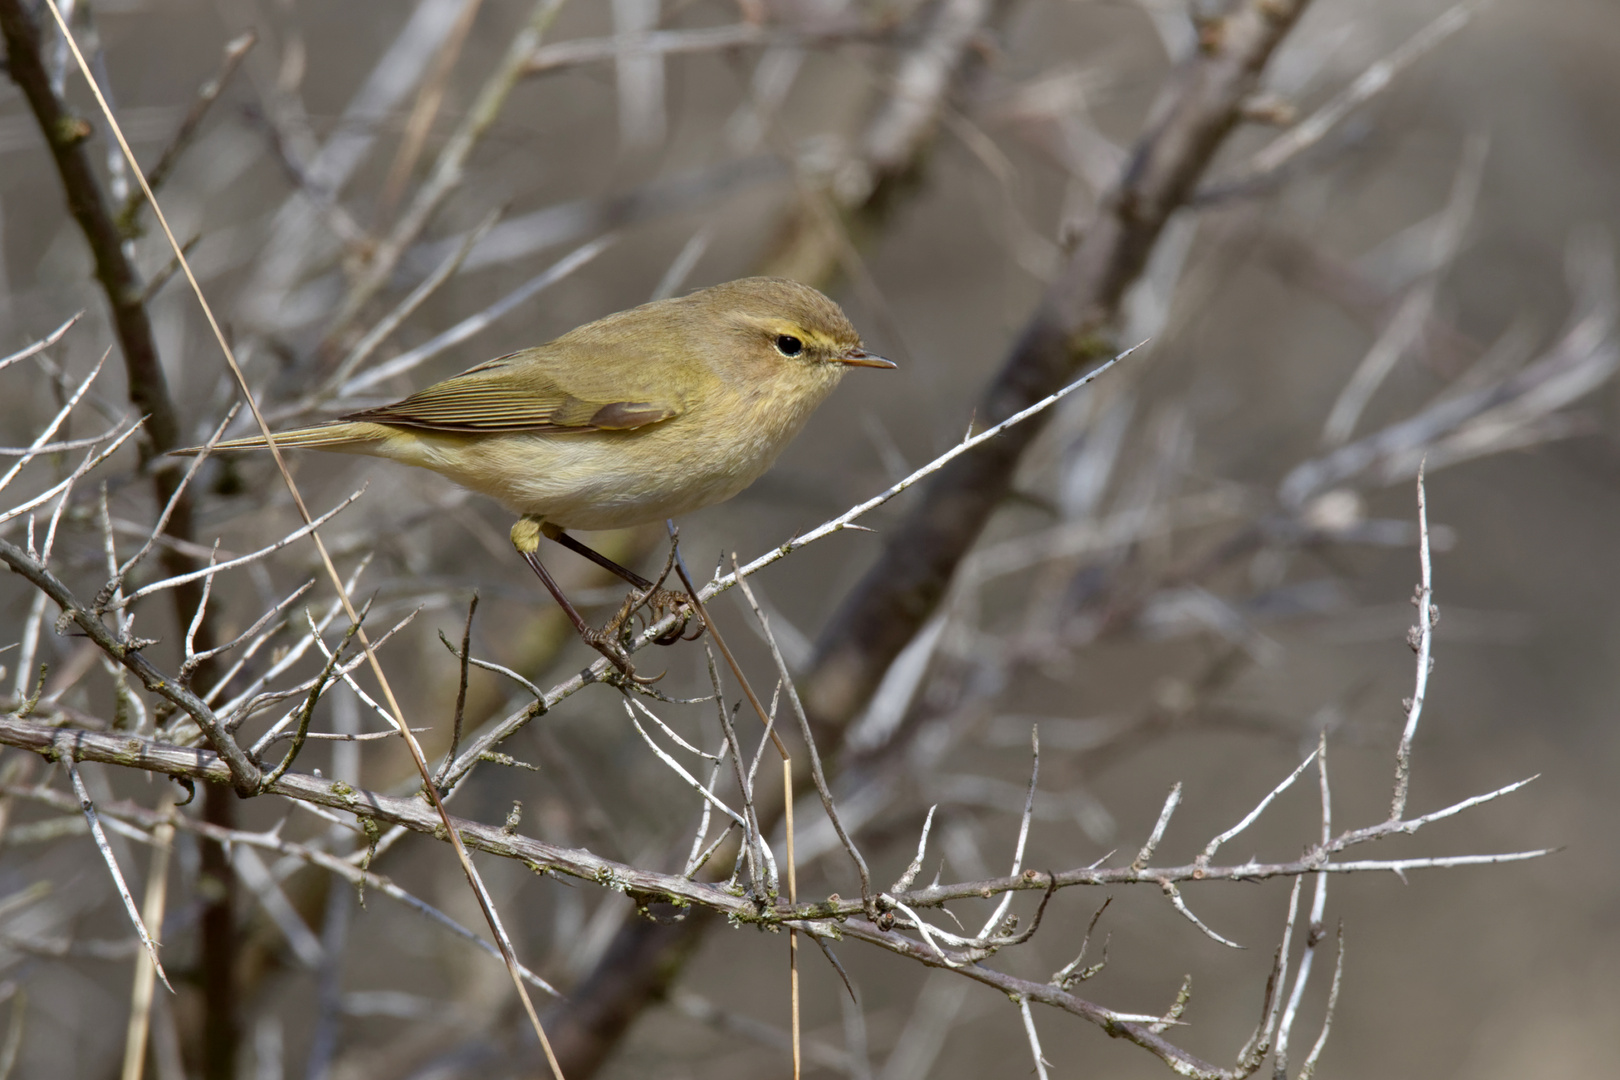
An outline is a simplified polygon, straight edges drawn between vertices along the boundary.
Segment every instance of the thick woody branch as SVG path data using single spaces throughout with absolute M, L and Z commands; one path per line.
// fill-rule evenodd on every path
M 1009 5 L 1005 0 L 945 0 L 919 9 L 926 13 L 916 37 L 895 67 L 889 92 L 862 132 L 855 153 L 839 170 L 839 182 L 806 183 L 798 205 L 786 218 L 760 271 L 825 286 L 841 269 L 848 270 L 849 254 L 881 227 L 909 191 L 915 189 L 939 122 L 953 93 L 973 66 L 973 45 Z
M 179 425 L 169 393 L 143 298 L 144 286 L 123 248 L 124 240 L 105 199 L 86 145 L 93 131 L 87 121 L 72 114 L 53 91 L 43 55 L 40 31 L 21 0 L 0 0 L 0 34 L 4 37 L 9 75 L 24 95 L 52 154 L 72 216 L 84 234 L 93 259 L 96 277 L 106 297 L 127 370 L 131 401 L 146 419 L 146 455 L 151 456 L 179 446 Z M 178 464 L 166 470 L 178 473 Z

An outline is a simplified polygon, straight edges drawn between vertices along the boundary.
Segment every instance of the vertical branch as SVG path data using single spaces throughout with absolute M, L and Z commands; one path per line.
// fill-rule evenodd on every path
M 160 455 L 180 445 L 180 426 L 159 356 L 139 274 L 129 258 L 120 232 L 85 148 L 90 126 L 70 113 L 53 86 L 42 55 L 40 30 L 21 0 L 0 0 L 0 37 L 4 38 L 8 73 L 24 95 L 50 151 L 71 213 L 85 237 L 125 365 L 129 399 L 144 421 L 139 443 L 143 461 L 151 463 L 156 505 L 169 508 L 165 534 L 180 543 L 163 545 L 159 555 L 166 574 L 173 576 L 189 572 L 196 564 L 184 551 L 194 537 L 192 499 L 180 489 L 181 463 L 158 460 Z M 204 840 L 201 845 L 203 878 L 217 883 L 201 919 L 205 1014 L 202 1023 L 206 1077 L 228 1078 L 234 1070 L 235 1047 L 234 958 L 234 876 L 218 843 Z M 228 829 L 235 826 L 234 795 L 217 784 L 205 787 L 203 815 L 211 823 Z M 173 590 L 177 624 L 184 627 L 202 600 L 200 583 L 188 583 Z M 213 641 L 205 625 L 194 635 L 199 649 L 206 652 Z
M 1019 997 L 1018 1006 L 1028 1040 L 1038 1080 L 1048 1080 L 1047 1063 L 1043 1056 L 1027 997 Z
M 797 927 L 789 927 L 790 967 L 791 1046 L 793 1080 L 800 1080 L 802 1063 L 799 968 L 798 964 L 799 936 Z M 792 776 L 793 768 L 791 759 L 782 758 L 784 801 L 785 852 L 790 907 L 797 907 L 796 858 L 794 843 L 793 790 Z
M 1275 1074 L 1278 1080 L 1287 1080 L 1288 1050 L 1293 1027 L 1312 969 L 1317 948 L 1325 934 L 1324 920 L 1328 873 L 1318 873 L 1304 950 L 1301 958 L 1299 970 L 1279 1024 L 1275 1052 Z M 1318 764 L 1322 811 L 1321 835 L 1324 846 L 1331 838 L 1331 800 L 1328 780 L 1325 747 L 1325 732 L 1319 740 Z
M 1432 571 L 1424 476 L 1421 466 L 1416 484 L 1418 509 L 1420 570 L 1420 582 L 1412 601 L 1418 609 L 1418 621 L 1409 634 L 1408 640 L 1417 655 L 1413 696 L 1405 702 L 1407 716 L 1396 754 L 1396 773 L 1390 820 L 1397 821 L 1403 817 L 1409 788 L 1411 745 L 1421 718 L 1429 675 L 1432 668 L 1432 641 L 1433 629 L 1438 620 L 1438 608 L 1433 604 Z
M 24 95 L 52 155 L 72 215 L 86 239 L 126 365 L 131 403 L 147 418 L 141 444 L 147 460 L 179 445 L 179 426 L 158 355 L 138 273 L 123 251 L 123 238 L 109 209 L 86 147 L 91 128 L 69 111 L 53 88 L 41 52 L 41 34 L 21 0 L 0 0 L 0 34 L 4 37 L 9 75 Z M 179 472 L 179 462 L 159 468 L 157 475 L 173 476 Z M 167 490 L 158 501 L 167 502 Z
M 470 601 L 459 653 L 460 673 L 453 720 L 452 739 L 443 763 L 433 781 L 437 785 L 443 786 L 445 776 L 456 757 L 462 734 L 466 697 L 469 679 L 471 627 L 479 601 L 479 593 L 475 590 Z

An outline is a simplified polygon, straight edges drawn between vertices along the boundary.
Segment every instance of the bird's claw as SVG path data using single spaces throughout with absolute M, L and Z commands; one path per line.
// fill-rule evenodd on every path
M 667 672 L 651 677 L 645 677 L 637 674 L 628 654 L 618 639 L 619 631 L 615 624 L 611 623 L 601 631 L 594 630 L 583 635 L 585 642 L 602 654 L 618 671 L 623 678 L 638 685 L 646 686 L 660 681 Z
M 704 626 L 700 619 L 695 632 L 688 636 L 686 632 L 691 623 L 694 610 L 690 599 L 685 593 L 677 593 L 656 587 L 642 603 L 655 622 L 672 613 L 681 617 L 679 622 L 652 639 L 655 644 L 669 646 L 683 640 L 690 641 L 695 640 L 703 634 Z

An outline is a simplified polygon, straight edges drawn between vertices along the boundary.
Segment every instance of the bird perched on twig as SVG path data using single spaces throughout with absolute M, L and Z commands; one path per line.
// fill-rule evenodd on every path
M 522 514 L 510 539 L 585 639 L 628 674 L 628 660 L 617 638 L 625 620 L 642 605 L 658 611 L 682 600 L 574 539 L 565 531 L 621 528 L 672 517 L 729 499 L 762 475 L 850 367 L 893 368 L 894 363 L 866 351 L 857 332 L 837 304 L 810 286 L 779 278 L 746 278 L 609 315 L 542 345 L 491 360 L 394 403 L 345 415 L 335 421 L 274 434 L 278 446 L 371 455 L 433 470 Z M 638 590 L 603 631 L 588 626 L 537 557 L 542 535 L 614 572 Z M 266 447 L 261 435 L 220 442 L 214 452 Z M 194 446 L 174 453 L 193 456 L 204 448 Z

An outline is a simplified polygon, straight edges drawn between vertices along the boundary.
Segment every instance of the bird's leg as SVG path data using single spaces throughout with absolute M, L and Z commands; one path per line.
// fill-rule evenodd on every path
M 542 527 L 535 519 L 524 516 L 511 529 L 511 540 L 514 547 L 534 572 L 573 625 L 581 638 L 608 659 L 628 678 L 637 679 L 627 654 L 617 640 L 617 626 L 612 622 L 605 631 L 598 631 L 589 626 L 568 599 L 539 559 L 537 554 Z
M 568 534 L 561 528 L 549 522 L 540 522 L 539 529 L 543 535 L 595 563 L 640 590 L 647 591 L 655 587 L 654 583 L 596 551 Z
M 628 601 L 605 631 L 615 633 L 636 610 L 646 606 L 656 616 L 667 610 L 680 610 L 684 616 L 680 625 L 655 639 L 656 644 L 669 645 L 681 639 L 690 616 L 689 603 L 684 595 L 668 591 L 662 587 L 673 565 L 673 548 L 664 570 L 656 582 L 648 580 L 574 538 L 561 528 L 549 522 L 540 522 L 539 527 L 541 534 L 613 573 L 636 588 L 641 594 Z

